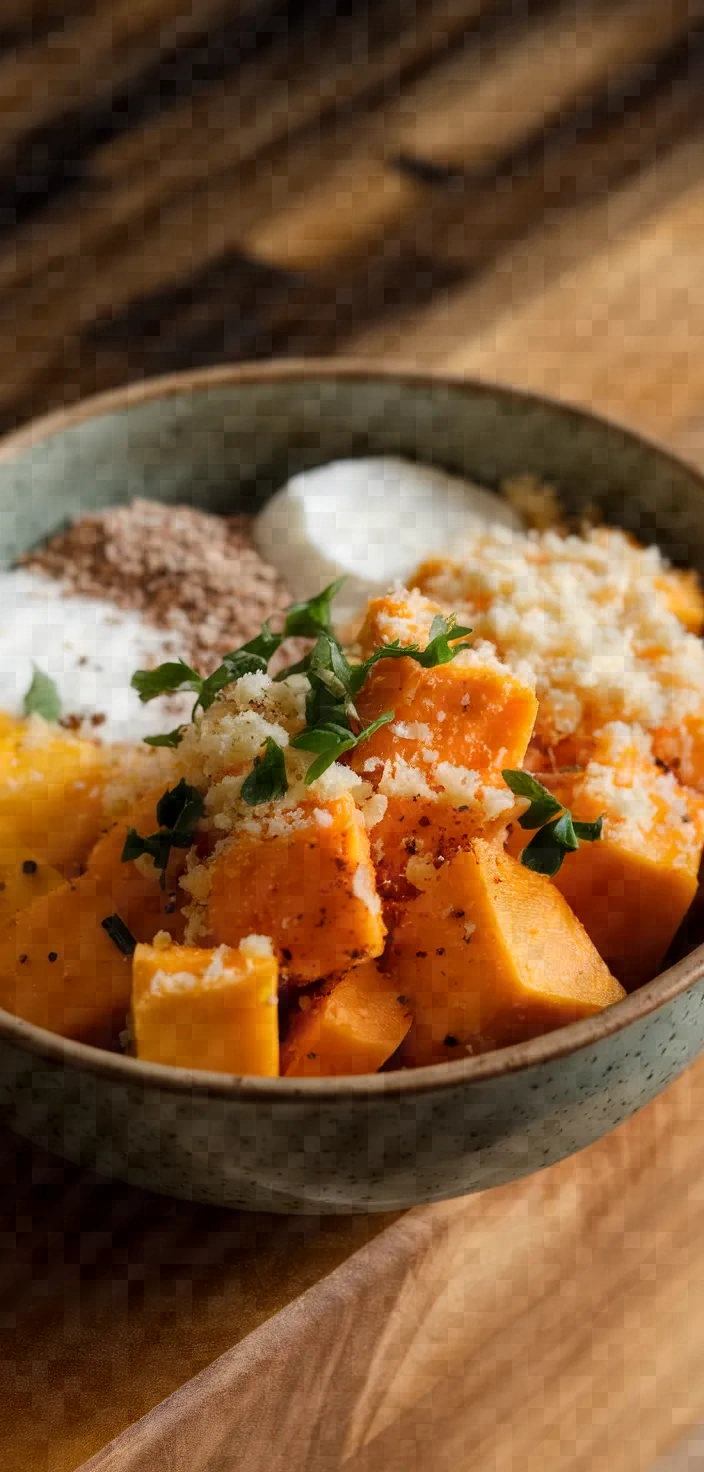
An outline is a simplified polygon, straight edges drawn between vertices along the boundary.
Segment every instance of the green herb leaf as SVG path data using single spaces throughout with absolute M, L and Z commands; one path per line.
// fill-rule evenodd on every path
M 456 616 L 452 615 L 446 619 L 441 615 L 436 615 L 431 625 L 429 642 L 424 650 L 411 652 L 411 657 L 424 668 L 434 668 L 452 661 L 463 646 L 458 646 L 455 641 L 465 639 L 472 632 L 471 628 L 456 625 Z
M 350 688 L 353 693 L 358 694 L 372 667 L 381 660 L 392 658 L 410 658 L 426 669 L 432 669 L 452 661 L 465 645 L 462 641 L 472 632 L 470 628 L 456 625 L 455 614 L 446 619 L 441 615 L 437 615 L 432 622 L 428 645 L 422 651 L 417 644 L 401 645 L 398 639 L 389 644 L 380 647 L 364 662 L 351 668 Z
M 529 773 L 518 770 L 505 769 L 502 773 L 502 777 L 514 795 L 530 798 L 530 807 L 518 820 L 521 827 L 527 830 L 538 829 L 561 811 L 561 804 L 538 780 Z
M 282 748 L 269 736 L 266 741 L 263 754 L 255 758 L 252 771 L 248 774 L 241 788 L 241 797 L 248 805 L 253 806 L 273 800 L 286 794 L 288 787 L 284 753 Z
M 566 852 L 575 852 L 579 847 L 579 840 L 574 829 L 572 815 L 566 808 L 551 826 L 553 835 L 557 841 Z
M 592 822 L 573 820 L 573 826 L 575 834 L 580 841 L 585 841 L 592 842 L 598 840 L 602 836 L 603 820 L 603 816 Z
M 315 638 L 321 633 L 329 633 L 331 629 L 331 604 L 345 581 L 345 577 L 340 577 L 312 599 L 291 605 L 287 612 L 284 631 L 285 637 L 294 636 Z
M 151 857 L 155 867 L 160 873 L 161 888 L 166 888 L 166 872 L 172 848 L 190 848 L 193 842 L 195 827 L 204 814 L 203 800 L 199 791 L 181 779 L 175 788 L 166 792 L 157 804 L 156 813 L 159 832 L 142 838 L 133 828 L 128 829 L 121 861 L 126 862 L 145 855 Z
M 161 871 L 160 884 L 165 889 L 165 872 L 167 868 L 172 846 L 170 836 L 166 831 L 144 837 L 138 834 L 134 828 L 128 828 L 125 843 L 121 857 L 122 862 L 132 861 L 145 855 L 152 858 L 155 869 Z
M 33 664 L 33 674 L 31 682 L 24 698 L 23 708 L 25 717 L 36 713 L 48 722 L 55 723 L 59 721 L 62 711 L 61 699 L 55 682 L 46 674 Z
M 507 785 L 515 795 L 529 798 L 532 802 L 551 795 L 539 780 L 529 772 L 523 770 L 503 769 L 502 776 Z
M 177 834 L 187 833 L 191 834 L 197 822 L 202 818 L 204 811 L 203 799 L 198 789 L 189 784 L 182 778 L 174 789 L 167 790 L 157 803 L 156 812 L 157 821 L 161 828 L 166 828 Z
M 552 877 L 559 871 L 567 854 L 578 849 L 582 840 L 592 842 L 600 839 L 602 828 L 602 819 L 583 823 L 573 820 L 570 811 L 565 809 L 560 816 L 539 829 L 521 854 L 521 863 L 532 870 Z
M 349 728 L 332 722 L 323 722 L 313 729 L 304 731 L 290 743 L 296 748 L 317 753 L 317 760 L 313 762 L 306 773 L 305 781 L 308 786 L 325 772 L 330 765 L 346 752 L 353 749 L 357 743 L 357 738 Z
M 267 673 L 267 660 L 258 654 L 237 650 L 225 656 L 220 666 L 209 676 L 203 680 L 193 712 L 200 706 L 205 711 L 210 707 L 221 690 L 247 674 L 256 673 Z
M 182 740 L 186 727 L 182 725 L 168 733 L 144 737 L 142 742 L 152 747 L 165 747 L 174 748 L 179 746 Z
M 126 956 L 131 957 L 136 949 L 137 941 L 119 915 L 113 914 L 102 920 L 101 925 L 119 950 Z
M 400 641 L 397 639 L 390 644 L 379 647 L 367 660 L 360 664 L 351 667 L 350 684 L 350 690 L 353 695 L 357 695 L 361 689 L 371 669 L 380 661 L 386 659 L 414 657 L 418 651 L 417 645 L 401 646 Z
M 268 664 L 273 655 L 278 649 L 283 641 L 284 635 L 271 633 L 268 619 L 262 624 L 260 633 L 251 640 L 242 645 L 238 653 L 247 653 L 259 656 Z M 227 660 L 232 656 L 226 656 Z
M 357 734 L 353 733 L 349 728 L 334 722 L 324 723 L 312 729 L 307 729 L 294 739 L 291 744 L 294 748 L 318 752 L 317 758 L 306 771 L 305 784 L 309 785 L 319 778 L 333 762 L 371 736 L 374 732 L 394 718 L 394 711 L 387 711 L 378 717 L 374 722 Z
M 152 670 L 138 670 L 132 675 L 131 685 L 137 692 L 142 703 L 147 703 L 163 694 L 192 690 L 200 693 L 203 683 L 203 678 L 183 661 L 167 662 Z
M 577 850 L 581 841 L 593 842 L 601 837 L 603 822 L 602 817 L 592 822 L 573 821 L 572 815 L 532 774 L 523 771 L 506 769 L 501 774 L 514 795 L 530 798 L 530 807 L 518 820 L 522 828 L 539 830 L 520 854 L 522 864 L 532 870 L 552 877 L 559 871 L 566 855 Z
M 521 853 L 521 863 L 530 870 L 551 877 L 559 872 L 567 850 L 555 834 L 553 823 L 541 827 Z

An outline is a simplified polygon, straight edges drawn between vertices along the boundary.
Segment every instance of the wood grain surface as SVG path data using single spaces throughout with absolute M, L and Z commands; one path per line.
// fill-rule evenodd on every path
M 704 1253 L 704 1071 L 698 1067 L 633 1121 L 597 1146 L 523 1183 L 462 1201 L 412 1211 L 108 1448 L 91 1460 L 84 1472 L 283 1472 L 291 1466 L 311 1472 L 426 1472 L 485 1469 L 497 1472 L 639 1472 L 699 1414 L 702 1396 Z
M 660 436 L 704 464 L 704 4 L 693 0 L 109 0 L 2 0 L 0 29 L 0 428 L 91 391 L 159 371 L 275 354 L 351 354 L 494 377 L 592 405 Z M 250 1218 L 164 1201 L 86 1176 L 5 1137 L 0 1142 L 1 1301 L 0 1464 L 4 1472 L 69 1472 L 225 1351 L 210 1383 L 187 1388 L 95 1466 L 155 1472 L 257 1472 L 267 1443 L 293 1472 L 338 1468 L 476 1472 L 646 1472 L 704 1412 L 703 1063 L 635 1121 L 578 1159 L 508 1191 L 412 1213 L 390 1227 L 380 1218 L 321 1223 Z M 211 1413 L 217 1403 L 222 1436 L 216 1449 Z

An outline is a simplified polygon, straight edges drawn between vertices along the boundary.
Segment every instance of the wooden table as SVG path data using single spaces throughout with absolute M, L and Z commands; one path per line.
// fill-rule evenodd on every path
M 385 0 L 347 5 L 342 20 L 313 0 L 3 0 L 0 21 L 0 421 L 7 427 L 47 407 L 133 377 L 203 363 L 290 353 L 351 354 L 498 378 L 587 403 L 659 436 L 704 464 L 704 7 L 692 0 Z M 86 1176 L 5 1136 L 0 1142 L 2 1241 L 0 1464 L 5 1472 L 68 1472 L 226 1350 L 221 1367 L 133 1434 L 130 1468 L 311 1472 L 444 1471 L 646 1472 L 704 1412 L 704 1063 L 623 1129 L 576 1159 L 510 1189 L 409 1213 L 397 1221 L 369 1218 L 311 1221 L 253 1218 L 161 1200 Z M 215 1401 L 228 1385 L 226 1450 L 209 1447 Z M 190 1397 L 190 1430 L 175 1461 L 169 1427 Z M 116 1452 L 95 1465 L 117 1469 Z

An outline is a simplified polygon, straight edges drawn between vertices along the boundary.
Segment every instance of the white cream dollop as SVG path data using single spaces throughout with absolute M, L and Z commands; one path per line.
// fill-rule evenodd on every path
M 487 490 L 438 469 L 396 457 L 386 456 L 333 461 L 295 476 L 266 504 L 255 523 L 255 541 L 260 554 L 280 572 L 296 600 L 310 597 L 343 574 L 347 580 L 335 604 L 337 625 L 356 615 L 369 597 L 384 591 L 397 579 L 403 580 L 425 555 L 446 552 L 476 529 L 499 525 L 520 530 L 524 522 L 507 500 Z

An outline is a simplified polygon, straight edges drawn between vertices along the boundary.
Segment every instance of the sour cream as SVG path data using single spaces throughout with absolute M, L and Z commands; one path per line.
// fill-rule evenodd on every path
M 338 623 L 352 617 L 370 596 L 386 590 L 396 579 L 404 580 L 421 560 L 432 553 L 448 552 L 479 526 L 500 525 L 521 530 L 523 520 L 507 501 L 483 488 L 432 467 L 389 456 L 336 461 L 295 476 L 268 502 L 256 520 L 254 534 L 258 551 L 282 576 L 297 601 L 311 596 L 342 574 L 347 580 L 335 606 Z
M 169 696 L 143 706 L 130 684 L 133 671 L 177 657 L 172 636 L 145 624 L 138 615 L 103 601 L 65 595 L 60 581 L 23 569 L 0 573 L 0 710 L 21 715 L 24 696 L 29 686 L 35 664 L 54 681 L 60 693 L 64 714 L 83 717 L 89 725 L 91 716 L 106 717 L 94 731 L 104 740 L 137 741 L 143 736 L 168 731 L 188 717 L 193 697 Z

